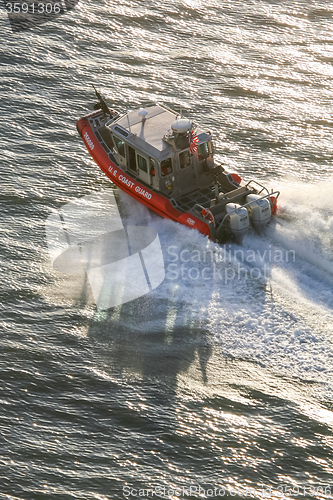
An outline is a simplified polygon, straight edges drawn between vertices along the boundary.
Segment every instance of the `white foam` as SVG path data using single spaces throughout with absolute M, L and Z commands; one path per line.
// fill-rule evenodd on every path
M 331 342 L 333 331 L 333 262 L 332 243 L 333 209 L 332 205 L 333 185 L 325 183 L 309 187 L 300 184 L 289 190 L 283 189 L 279 202 L 280 212 L 277 222 L 271 223 L 262 237 L 251 233 L 245 237 L 242 249 L 246 259 L 239 256 L 221 265 L 223 270 L 236 271 L 235 279 L 225 280 L 222 272 L 222 281 L 217 275 L 208 280 L 201 278 L 189 279 L 189 270 L 196 268 L 200 274 L 208 262 L 200 261 L 174 262 L 174 257 L 168 253 L 168 245 L 177 245 L 173 252 L 179 255 L 185 250 L 184 256 L 195 255 L 195 250 L 203 255 L 206 249 L 221 251 L 219 247 L 197 232 L 150 214 L 144 207 L 140 207 L 139 216 L 135 206 L 134 220 L 144 218 L 158 230 L 164 254 L 166 269 L 166 281 L 154 291 L 154 296 L 168 299 L 169 309 L 173 311 L 172 328 L 199 323 L 205 325 L 226 355 L 257 362 L 261 365 L 280 374 L 322 383 L 327 396 L 333 396 L 333 372 L 332 368 L 333 348 Z M 262 271 L 266 265 L 269 269 L 267 275 L 254 280 L 249 274 L 252 268 Z M 170 263 L 178 265 L 179 273 L 171 279 L 167 269 Z M 233 256 L 240 247 L 229 245 L 223 248 Z M 133 200 L 123 198 L 122 202 L 134 209 Z M 236 267 L 240 265 L 244 271 L 238 276 Z M 183 276 L 179 270 L 183 264 Z
M 322 383 L 323 390 L 318 396 L 333 397 L 333 371 L 332 367 L 333 351 L 331 340 L 333 332 L 333 268 L 332 240 L 333 212 L 330 201 L 332 197 L 332 184 L 310 186 L 295 185 L 289 190 L 283 188 L 279 201 L 280 211 L 278 218 L 270 224 L 262 237 L 250 232 L 244 239 L 243 246 L 229 245 L 222 247 L 213 243 L 196 231 L 157 216 L 124 193 L 119 193 L 122 219 L 126 226 L 149 226 L 157 230 L 164 258 L 166 277 L 161 285 L 162 273 L 155 284 L 153 279 L 154 271 L 145 266 L 153 289 L 147 297 L 159 303 L 161 316 L 133 326 L 134 330 L 147 329 L 154 332 L 164 327 L 170 336 L 176 328 L 191 329 L 199 326 L 208 330 L 212 342 L 218 343 L 224 355 L 258 363 L 264 368 L 288 377 L 295 376 L 301 379 Z M 114 278 L 116 270 L 112 269 L 108 275 L 97 275 L 95 263 L 90 263 L 88 273 L 94 273 L 95 294 L 103 307 L 118 303 L 115 297 L 110 301 L 108 282 Z M 50 237 L 57 243 L 54 258 L 66 247 L 67 241 L 58 239 L 58 230 L 62 222 L 56 217 L 50 226 Z M 155 252 L 153 247 L 143 256 L 144 260 Z M 142 294 L 142 290 L 133 290 L 133 298 Z M 169 265 L 176 266 L 171 273 Z M 140 283 L 147 284 L 143 276 Z M 95 236 L 93 223 L 90 228 Z M 101 246 L 101 260 L 104 254 Z M 137 261 L 135 269 L 141 264 Z

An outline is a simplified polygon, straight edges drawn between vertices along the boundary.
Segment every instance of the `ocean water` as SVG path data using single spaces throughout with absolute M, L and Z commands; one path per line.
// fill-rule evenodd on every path
M 21 32 L 12 32 L 3 6 L 0 11 L 1 133 L 0 251 L 1 273 L 0 498 L 12 500 L 158 498 L 333 498 L 333 461 L 333 177 L 332 106 L 333 84 L 333 7 L 329 1 L 297 0 L 118 1 L 81 0 L 74 10 L 54 20 Z M 240 248 L 235 245 L 217 246 L 194 231 L 158 217 L 114 187 L 90 157 L 75 129 L 76 120 L 92 109 L 95 101 L 92 83 L 99 87 L 111 106 L 121 111 L 152 102 L 164 102 L 213 132 L 216 158 L 230 170 L 280 191 L 278 215 L 261 237 L 249 232 Z M 107 310 L 98 310 L 85 274 L 66 274 L 52 268 L 45 228 L 47 219 L 71 202 L 92 195 L 101 196 L 114 191 L 123 219 L 130 225 L 147 225 L 158 232 L 167 274 L 162 284 L 141 298 Z M 88 214 L 83 210 L 77 216 L 80 224 Z

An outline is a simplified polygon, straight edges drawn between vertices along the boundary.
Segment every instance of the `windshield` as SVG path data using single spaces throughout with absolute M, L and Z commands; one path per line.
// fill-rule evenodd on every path
M 207 159 L 210 153 L 209 151 L 208 142 L 204 142 L 204 143 L 198 145 L 197 149 L 198 159 L 200 161 Z

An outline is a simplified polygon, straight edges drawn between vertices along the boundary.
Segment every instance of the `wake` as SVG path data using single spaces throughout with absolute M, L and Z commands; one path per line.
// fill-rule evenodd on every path
M 154 298 L 165 304 L 165 314 L 173 319 L 168 323 L 171 334 L 173 328 L 191 329 L 203 324 L 210 334 L 211 341 L 219 344 L 223 355 L 255 362 L 279 375 L 297 377 L 304 380 L 320 383 L 322 388 L 318 397 L 333 397 L 332 343 L 333 329 L 333 210 L 332 206 L 333 184 L 317 184 L 309 188 L 303 185 L 295 186 L 291 190 L 281 189 L 278 218 L 271 222 L 261 237 L 251 231 L 244 239 L 242 247 L 233 244 L 221 245 L 214 244 L 197 232 L 170 221 L 160 219 L 142 207 L 133 212 L 133 201 L 120 194 L 121 202 L 127 206 L 131 222 L 140 221 L 154 226 L 160 237 L 166 268 L 166 280 L 153 294 Z

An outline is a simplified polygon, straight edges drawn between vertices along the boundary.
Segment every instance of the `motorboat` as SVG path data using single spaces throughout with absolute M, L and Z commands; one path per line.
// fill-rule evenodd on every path
M 278 191 L 269 190 L 255 179 L 244 181 L 237 173 L 228 173 L 223 166 L 216 163 L 214 157 L 211 133 L 198 126 L 190 119 L 162 104 L 156 103 L 121 113 L 109 108 L 101 94 L 95 89 L 98 100 L 94 111 L 77 120 L 77 129 L 91 156 L 106 175 L 116 186 L 159 215 L 197 230 L 214 241 L 221 243 L 232 241 L 241 244 L 243 237 L 251 227 L 258 232 L 262 232 L 277 210 Z

